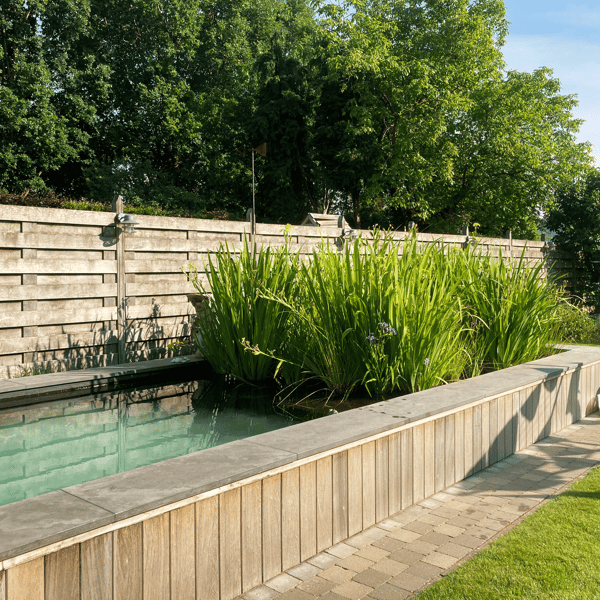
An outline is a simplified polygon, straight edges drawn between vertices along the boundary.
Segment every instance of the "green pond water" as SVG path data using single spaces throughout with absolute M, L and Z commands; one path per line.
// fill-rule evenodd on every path
M 185 382 L 105 393 L 19 408 L 0 410 L 0 506 L 70 486 L 284 427 L 296 422 L 292 417 L 275 412 L 270 391 L 231 385 L 218 380 Z

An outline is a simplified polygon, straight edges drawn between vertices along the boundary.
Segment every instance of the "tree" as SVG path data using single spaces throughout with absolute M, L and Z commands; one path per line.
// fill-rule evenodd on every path
M 31 0 L 23 2 L 12 0 L 0 0 L 0 140 L 0 188 L 10 192 L 27 194 L 30 189 L 46 190 L 49 175 L 69 161 L 84 161 L 88 159 L 88 144 L 95 117 L 95 101 L 106 93 L 106 70 L 98 66 L 93 57 L 84 54 L 76 64 L 71 59 L 71 49 L 88 27 L 89 3 L 70 0 Z
M 586 175 L 575 182 L 560 189 L 556 195 L 556 201 L 547 214 L 545 220 L 546 227 L 555 233 L 553 240 L 559 249 L 571 257 L 574 263 L 574 279 L 569 280 L 571 293 L 582 300 L 589 306 L 595 307 L 596 311 L 600 311 L 600 170 L 591 168 Z
M 435 199 L 434 214 L 429 222 L 434 231 L 460 231 L 463 226 L 476 222 L 482 224 L 481 233 L 502 236 L 505 230 L 511 229 L 516 236 L 530 238 L 536 234 L 540 211 L 548 207 L 552 202 L 556 191 L 582 175 L 589 164 L 589 144 L 578 144 L 574 138 L 581 122 L 572 117 L 572 109 L 577 104 L 573 97 L 559 94 L 560 84 L 549 69 L 543 68 L 531 74 L 512 71 L 505 74 L 499 72 L 473 86 L 467 107 L 455 116 L 444 135 L 455 149 L 451 178 L 435 179 L 426 188 L 428 197 Z

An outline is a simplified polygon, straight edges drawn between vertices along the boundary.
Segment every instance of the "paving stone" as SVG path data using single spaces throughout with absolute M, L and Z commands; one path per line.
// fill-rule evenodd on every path
M 470 548 L 475 548 L 479 547 L 482 543 L 481 539 L 463 534 L 463 535 L 457 537 L 453 539 L 453 543 Z
M 490 519 L 485 519 L 480 522 L 480 526 L 494 531 L 496 532 L 500 531 L 506 527 L 509 523 L 507 522 L 489 518 Z
M 472 519 L 465 517 L 459 516 L 448 520 L 446 523 L 450 525 L 461 527 L 465 529 L 476 524 L 476 521 Z
M 440 546 L 422 541 L 420 539 L 406 545 L 405 550 L 418 553 L 422 555 L 426 555 L 436 550 Z
M 334 556 L 341 558 L 345 558 L 355 553 L 356 552 L 356 548 L 342 542 L 333 546 L 328 548 L 326 552 Z
M 458 545 L 451 542 L 439 547 L 438 551 L 444 554 L 460 559 L 469 554 L 473 550 L 467 547 Z
M 418 517 L 417 521 L 436 526 L 445 522 L 446 518 L 431 514 Z
M 390 534 L 389 537 L 393 538 L 406 543 L 409 543 L 421 537 L 422 534 L 402 528 Z
M 372 541 L 380 539 L 386 536 L 389 532 L 385 530 L 381 529 L 377 527 L 372 527 L 363 532 L 365 536 L 371 539 Z
M 494 536 L 496 532 L 493 530 L 484 528 L 480 526 L 474 526 L 469 528 L 465 531 L 465 535 L 477 538 L 484 541 Z
M 398 562 L 409 565 L 419 561 L 423 555 L 415 552 L 412 552 L 408 550 L 402 549 L 390 555 L 389 558 Z
M 410 592 L 407 591 L 386 583 L 372 591 L 367 598 L 373 598 L 377 600 L 404 600 L 410 596 Z
M 278 592 L 282 593 L 296 586 L 301 580 L 294 577 L 285 573 L 283 573 L 278 576 L 265 583 L 265 585 L 277 591 Z
M 315 600 L 315 596 L 305 591 L 294 588 L 280 595 L 277 600 Z
M 384 558 L 373 565 L 372 569 L 376 570 L 391 576 L 395 576 L 404 571 L 409 567 L 405 564 L 392 559 Z
M 488 517 L 489 513 L 482 511 L 474 509 L 470 509 L 470 510 L 463 511 L 463 513 L 462 514 L 468 518 L 478 521 Z
M 375 563 L 373 560 L 362 557 L 356 555 L 352 555 L 338 562 L 338 566 L 347 569 L 358 572 L 368 569 Z
M 434 500 L 436 500 L 443 503 L 450 501 L 454 498 L 449 494 L 445 492 L 440 492 L 430 497 Z
M 458 562 L 456 558 L 439 552 L 432 552 L 431 554 L 423 558 L 423 562 L 431 564 L 444 569 L 448 569 Z
M 320 573 L 321 569 L 309 563 L 303 563 L 299 565 L 288 570 L 287 573 L 300 580 L 305 580 L 316 575 Z
M 463 502 L 459 499 L 457 499 L 449 502 L 445 504 L 445 507 L 451 509 L 457 510 L 459 511 L 463 511 L 471 508 L 471 504 Z
M 353 580 L 370 587 L 375 588 L 381 585 L 389 580 L 392 576 L 391 574 L 387 574 L 378 570 L 372 569 L 368 569 L 359 573 L 353 577 Z M 394 576 L 398 574 L 397 572 Z
M 439 546 L 449 542 L 452 540 L 452 537 L 438 532 L 433 531 L 421 536 L 420 541 L 425 542 Z
M 373 542 L 373 538 L 370 537 L 361 532 L 361 533 L 355 535 L 345 541 L 345 543 L 354 547 L 358 549 L 361 549 L 369 545 Z
M 432 511 L 432 514 L 442 517 L 449 518 L 457 517 L 460 513 L 460 511 L 443 506 L 439 508 Z
M 434 525 L 424 523 L 419 521 L 414 521 L 414 522 L 406 524 L 403 529 L 421 534 L 427 533 L 433 529 Z M 442 510 L 441 508 L 437 510 Z
M 436 527 L 433 532 L 445 535 L 449 537 L 455 537 L 465 532 L 465 528 L 454 526 L 456 525 L 450 525 L 447 523 L 445 523 Z
M 309 593 L 315 596 L 320 596 L 324 594 L 329 591 L 338 584 L 335 582 L 321 578 L 320 576 L 316 576 L 308 579 L 299 584 L 297 588 Z
M 327 580 L 332 581 L 339 584 L 352 579 L 357 573 L 354 571 L 342 568 L 336 565 L 324 570 L 320 573 L 320 577 Z
M 428 581 L 426 578 L 420 577 L 416 575 L 408 574 L 405 572 L 390 580 L 388 583 L 394 586 L 404 589 L 408 591 L 413 592 L 419 589 L 425 585 Z
M 425 578 L 429 580 L 439 577 L 441 573 L 445 571 L 445 568 L 440 567 L 421 561 L 412 565 L 406 570 L 406 573 L 414 575 Z
M 437 508 L 443 505 L 443 503 L 438 500 L 436 500 L 432 498 L 428 498 L 420 502 L 419 505 L 426 508 L 433 509 Z
M 386 537 L 376 541 L 371 545 L 386 550 L 390 552 L 393 552 L 402 548 L 406 544 L 402 541 L 390 537 Z
M 355 581 L 349 581 L 333 589 L 332 592 L 351 600 L 359 600 L 363 598 L 373 591 L 373 587 L 365 585 Z
M 371 546 L 368 546 L 356 552 L 354 556 L 359 556 L 370 560 L 377 561 L 389 556 L 390 552 L 382 549 Z
M 321 569 L 326 569 L 337 563 L 340 559 L 332 555 L 325 553 L 321 553 L 311 558 L 307 562 Z
M 348 600 L 347 598 L 331 591 L 320 597 L 320 600 Z
M 394 531 L 402 526 L 401 525 L 401 524 L 394 520 L 390 518 L 383 521 L 377 524 L 377 527 L 388 531 Z
M 275 597 L 281 595 L 277 591 L 264 585 L 250 591 L 243 596 L 243 600 L 270 600 Z

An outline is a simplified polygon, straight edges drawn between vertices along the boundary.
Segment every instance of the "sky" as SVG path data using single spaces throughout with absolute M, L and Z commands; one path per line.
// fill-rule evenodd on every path
M 592 151 L 598 167 L 600 167 L 600 2 L 596 0 L 583 3 L 572 3 L 561 0 L 504 0 L 509 28 L 509 33 L 503 51 L 507 69 L 530 72 L 542 66 L 551 68 L 562 85 L 561 94 L 576 94 L 580 105 L 573 110 L 574 117 L 586 120 L 581 126 L 577 141 L 590 141 L 593 145 Z

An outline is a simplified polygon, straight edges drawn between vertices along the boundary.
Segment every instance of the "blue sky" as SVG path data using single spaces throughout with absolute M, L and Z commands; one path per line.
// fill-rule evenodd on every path
M 574 111 L 574 116 L 585 120 L 578 135 L 579 141 L 590 141 L 593 145 L 593 152 L 598 166 L 600 166 L 600 2 L 574 3 L 556 0 L 505 0 L 506 16 L 509 23 L 509 34 L 503 50 L 507 69 L 531 72 L 535 69 L 543 66 L 551 68 L 562 85 L 562 94 L 577 94 L 579 105 Z

